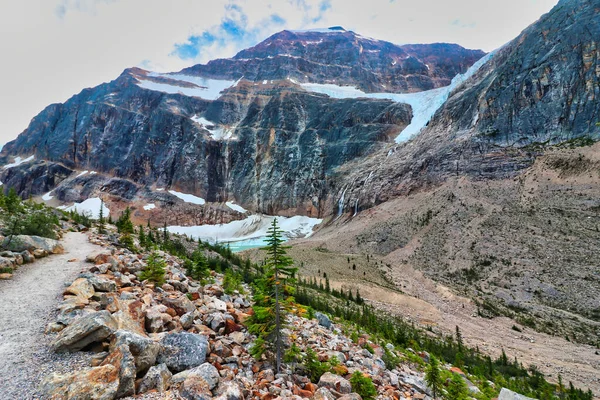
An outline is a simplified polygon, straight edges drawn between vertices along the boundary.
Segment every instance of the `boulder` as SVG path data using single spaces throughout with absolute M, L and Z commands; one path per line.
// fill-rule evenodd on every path
M 116 292 L 118 288 L 116 282 L 110 279 L 106 276 L 92 274 L 88 274 L 91 276 L 86 277 L 89 282 L 97 292 Z
M 139 386 L 138 393 L 143 393 L 147 392 L 151 390 L 156 390 L 161 393 L 167 391 L 169 387 L 171 382 L 172 374 L 164 363 L 150 367 L 150 368 L 144 377 L 143 377 Z
M 37 236 L 21 235 L 12 236 L 12 240 L 8 237 L 3 240 L 2 247 L 13 252 L 21 252 L 28 251 L 32 252 L 37 249 L 52 254 L 60 254 L 64 253 L 64 247 L 56 240 Z
M 316 319 L 317 318 L 319 325 L 323 326 L 326 328 L 331 329 L 332 325 L 332 323 L 328 316 L 319 312 L 316 312 L 315 315 Z
M 184 332 L 180 333 L 173 333 L 164 335 L 160 342 L 161 346 L 157 360 L 158 363 L 165 363 L 169 369 L 177 372 L 196 367 L 201 365 L 205 362 L 208 349 L 208 342 L 205 336 Z
M 319 387 L 323 387 L 337 392 L 343 394 L 349 394 L 352 390 L 351 385 L 349 381 L 337 375 L 327 372 L 321 376 L 318 385 Z
M 535 399 L 516 393 L 508 389 L 504 388 L 502 388 L 500 393 L 498 397 L 498 400 L 535 400 Z
M 66 328 L 59 333 L 52 345 L 52 349 L 57 352 L 64 351 L 78 351 L 92 343 L 103 341 L 108 338 L 111 334 L 117 330 L 117 324 L 110 312 L 103 310 L 80 318 L 75 320 Z
M 100 367 L 108 365 L 112 365 L 117 368 L 119 376 L 117 393 L 116 394 L 116 398 L 126 397 L 135 394 L 136 367 L 134 358 L 126 344 L 122 344 L 114 349 L 100 365 Z
M 14 258 L 4 257 L 5 256 L 0 256 L 0 268 L 12 268 L 16 264 Z
M 27 250 L 25 250 L 20 253 L 21 257 L 22 256 L 24 264 L 25 263 L 33 263 L 35 260 L 35 258 L 32 253 Z
M 145 318 L 143 310 L 143 303 L 138 300 L 124 300 L 118 299 L 117 301 L 118 311 L 113 314 L 113 317 L 117 323 L 118 329 L 122 329 L 132 331 L 143 336 L 146 336 L 145 328 Z
M 176 297 L 165 297 L 162 301 L 163 304 L 175 310 L 177 315 L 181 316 L 187 313 L 195 311 L 196 309 L 195 305 L 184 295 Z
M 73 373 L 64 375 L 54 373 L 43 381 L 40 387 L 40 391 L 45 394 L 41 398 L 56 399 L 81 399 L 112 400 L 116 398 L 119 387 L 119 371 L 114 365 L 109 364 L 103 366 L 79 370 Z
M 194 314 L 193 312 L 189 312 L 181 316 L 180 321 L 181 324 L 184 329 L 189 329 L 193 325 L 194 319 Z
M 317 390 L 311 398 L 313 400 L 334 400 L 336 399 L 334 395 L 327 389 L 323 387 Z
M 355 393 L 351 393 L 342 396 L 337 399 L 340 400 L 362 400 L 362 398 L 359 394 Z
M 123 345 L 129 346 L 128 347 L 135 359 L 136 372 L 139 373 L 147 370 L 155 364 L 160 348 L 160 344 L 147 337 L 125 330 L 117 330 L 114 334 L 110 346 L 111 351 Z
M 32 252 L 34 258 L 39 259 L 48 256 L 49 253 L 46 250 L 42 249 L 34 249 Z
M 213 398 L 213 397 L 208 384 L 205 380 L 198 376 L 189 376 L 183 383 L 180 390 L 180 394 L 184 399 L 189 400 L 209 400 Z
M 64 291 L 63 295 L 70 295 L 68 294 L 74 295 L 80 298 L 87 299 L 91 298 L 95 293 L 94 287 L 92 285 L 87 279 L 83 278 L 78 278 Z
M 0 280 L 8 280 L 12 278 L 13 274 L 9 273 L 0 273 Z
M 239 386 L 232 382 L 228 382 L 223 385 L 219 387 L 218 391 L 219 395 L 213 399 L 217 400 L 241 400 L 244 398 L 241 390 Z
M 199 377 L 203 379 L 208 385 L 209 389 L 212 390 L 218 385 L 220 376 L 218 369 L 211 364 L 207 362 L 197 367 L 183 371 L 173 376 L 172 381 L 174 384 L 183 382 L 190 377 Z

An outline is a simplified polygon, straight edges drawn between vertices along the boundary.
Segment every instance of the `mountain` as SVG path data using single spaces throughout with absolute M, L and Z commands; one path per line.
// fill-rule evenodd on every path
M 338 99 L 315 93 L 303 86 L 303 81 L 351 84 L 369 90 L 396 89 L 407 92 L 434 88 L 447 84 L 457 72 L 463 72 L 485 53 L 447 44 L 397 46 L 390 43 L 366 38 L 340 28 L 314 32 L 281 32 L 252 48 L 241 52 L 232 59 L 218 60 L 170 74 L 157 74 L 137 68 L 127 69 L 114 81 L 83 91 L 63 104 L 52 104 L 34 118 L 29 127 L 0 153 L 0 162 L 9 163 L 15 155 L 35 156 L 35 163 L 3 170 L 1 180 L 8 186 L 14 186 L 25 196 L 42 194 L 51 190 L 66 177 L 65 168 L 71 171 L 93 170 L 99 174 L 79 178 L 86 196 L 99 192 L 117 178 L 131 181 L 127 201 L 163 201 L 148 193 L 147 187 L 165 187 L 201 197 L 210 203 L 234 200 L 250 210 L 271 214 L 322 216 L 330 212 L 325 208 L 329 178 L 337 168 L 352 160 L 365 157 L 384 147 L 409 125 L 415 111 L 407 104 L 384 98 L 360 98 Z M 82 201 L 73 196 L 73 190 L 58 190 L 58 201 Z M 35 184 L 24 176 L 36 176 Z

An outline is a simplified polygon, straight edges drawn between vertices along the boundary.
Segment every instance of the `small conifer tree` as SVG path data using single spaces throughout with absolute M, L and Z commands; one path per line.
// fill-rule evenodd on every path
M 140 280 L 147 280 L 153 282 L 158 286 L 162 286 L 165 281 L 166 263 L 163 258 L 159 256 L 157 252 L 153 251 L 149 256 L 147 262 L 147 266 L 142 272 L 140 276 Z
M 443 383 L 443 379 L 441 375 L 441 371 L 440 367 L 439 362 L 436 357 L 431 355 L 429 364 L 426 368 L 425 379 L 432 392 L 434 398 L 439 396 L 441 394 Z

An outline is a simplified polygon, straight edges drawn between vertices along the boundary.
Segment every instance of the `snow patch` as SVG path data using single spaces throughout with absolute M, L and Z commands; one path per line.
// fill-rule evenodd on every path
M 330 84 L 304 83 L 293 82 L 303 87 L 305 90 L 317 93 L 325 94 L 333 98 L 363 98 L 386 99 L 401 103 L 409 104 L 412 108 L 413 112 L 413 117 L 410 124 L 395 138 L 396 143 L 405 142 L 420 132 L 429 122 L 447 100 L 450 94 L 454 90 L 471 77 L 486 63 L 492 58 L 496 51 L 493 51 L 483 57 L 469 68 L 464 74 L 459 74 L 455 76 L 449 86 L 421 92 L 400 94 L 394 93 L 366 93 L 355 87 Z
M 179 192 L 173 190 L 169 190 L 168 192 L 173 195 L 188 203 L 196 204 L 198 205 L 202 205 L 206 204 L 204 199 L 191 194 L 187 194 Z
M 90 171 L 86 170 L 84 171 L 83 171 L 76 176 L 76 178 L 87 174 L 87 173 Z
M 231 128 L 221 127 L 214 123 L 202 117 L 199 117 L 195 114 L 191 119 L 195 122 L 199 124 L 210 133 L 211 137 L 215 140 L 227 140 L 232 138 L 234 129 Z
M 181 94 L 192 97 L 197 97 L 209 100 L 216 100 L 221 96 L 221 92 L 226 89 L 236 85 L 240 81 L 218 80 L 181 74 L 164 74 L 151 72 L 148 77 L 161 77 L 181 82 L 181 85 L 177 85 L 177 82 L 171 83 L 161 83 L 148 80 L 138 76 L 138 86 L 145 89 L 172 94 Z M 196 86 L 189 87 L 190 83 Z
M 155 204 L 151 203 L 149 204 L 147 204 L 144 206 L 143 207 L 144 210 L 148 211 L 156 208 Z
M 81 214 L 84 214 L 88 216 L 92 219 L 99 219 L 99 210 L 102 205 L 103 215 L 106 219 L 110 214 L 110 211 L 102 201 L 100 198 L 90 198 L 80 203 L 75 203 L 71 206 L 62 206 L 57 208 L 67 211 L 75 211 Z
M 237 211 L 241 213 L 247 213 L 247 210 L 240 206 L 235 204 L 232 202 L 226 202 L 225 205 L 235 211 Z
M 53 199 L 54 197 L 55 196 L 51 195 L 52 191 L 51 191 L 47 193 L 42 196 L 42 200 L 47 201 L 49 201 Z
M 18 156 L 13 158 L 13 163 L 8 164 L 4 166 L 3 165 L 3 169 L 8 169 L 34 160 L 35 156 L 33 155 L 26 158 L 22 158 Z
M 322 222 L 322 219 L 312 218 L 303 216 L 285 217 L 278 217 L 262 215 L 251 215 L 245 219 L 218 225 L 182 226 L 168 226 L 167 230 L 174 233 L 183 234 L 205 241 L 212 242 L 237 242 L 263 238 L 268 235 L 268 230 L 273 220 L 277 218 L 283 237 L 287 240 L 297 238 L 309 237 L 313 232 L 314 227 Z

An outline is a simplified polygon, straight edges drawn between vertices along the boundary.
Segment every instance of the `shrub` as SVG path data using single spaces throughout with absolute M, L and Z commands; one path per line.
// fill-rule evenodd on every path
M 449 400 L 469 400 L 469 391 L 467 386 L 465 382 L 461 376 L 457 374 L 453 373 L 448 386 L 447 393 L 448 391 L 446 398 Z
M 236 291 L 243 294 L 242 279 L 241 274 L 233 272 L 230 268 L 225 273 L 223 281 L 223 289 L 226 294 L 232 294 Z
M 352 387 L 352 391 L 360 395 L 363 400 L 374 400 L 377 396 L 377 391 L 375 386 L 370 378 L 364 375 L 359 371 L 355 371 L 350 378 L 350 382 Z
M 319 361 L 316 352 L 311 348 L 306 349 L 306 354 L 304 362 L 304 366 L 307 371 L 309 379 L 314 383 L 317 383 L 323 374 L 327 372 L 331 369 L 331 365 L 327 362 L 323 362 Z
M 392 370 L 400 363 L 400 358 L 386 347 L 384 347 L 384 353 L 382 357 L 387 369 Z

